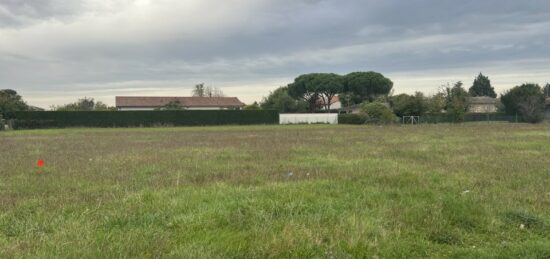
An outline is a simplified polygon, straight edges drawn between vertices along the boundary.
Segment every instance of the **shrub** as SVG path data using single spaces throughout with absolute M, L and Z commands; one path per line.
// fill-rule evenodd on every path
M 402 94 L 395 96 L 390 97 L 390 103 L 396 115 L 400 117 L 407 116 L 421 116 L 425 114 L 429 108 L 428 102 L 422 93 L 416 91 L 415 95 Z
M 461 123 L 465 121 L 465 117 L 466 113 L 463 103 L 461 103 L 455 100 L 448 108 L 447 111 L 447 115 L 450 121 L 456 123 Z
M 524 84 L 523 85 L 514 87 L 501 96 L 501 101 L 505 107 L 506 113 L 510 115 L 519 114 L 523 121 L 533 123 L 541 122 L 544 117 L 545 104 L 542 89 L 538 84 Z
M 371 123 L 379 123 L 384 124 L 391 123 L 395 121 L 395 116 L 391 110 L 385 105 L 381 103 L 377 102 L 373 102 L 371 103 L 367 103 L 362 106 L 362 112 L 364 112 L 367 116 L 367 121 Z

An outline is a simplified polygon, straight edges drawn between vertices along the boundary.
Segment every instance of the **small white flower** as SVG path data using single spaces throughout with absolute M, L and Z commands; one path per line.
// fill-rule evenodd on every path
M 525 229 L 525 225 L 524 224 L 520 224 L 520 229 Z

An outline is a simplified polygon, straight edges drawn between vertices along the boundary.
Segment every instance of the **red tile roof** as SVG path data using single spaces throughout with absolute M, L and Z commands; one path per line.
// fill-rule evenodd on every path
M 132 96 L 116 96 L 116 107 L 145 107 L 149 108 L 160 107 L 164 106 L 172 102 L 178 101 L 184 107 L 241 107 L 245 105 L 238 98 L 234 97 L 154 97 Z

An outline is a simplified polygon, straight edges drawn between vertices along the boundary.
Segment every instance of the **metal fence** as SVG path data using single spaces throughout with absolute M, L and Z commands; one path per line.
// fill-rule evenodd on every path
M 464 122 L 481 122 L 486 121 L 491 122 L 523 122 L 519 116 L 509 115 L 501 113 L 469 113 L 464 115 Z M 444 114 L 427 114 L 429 115 L 420 116 L 419 123 L 450 123 L 455 122 L 448 115 Z

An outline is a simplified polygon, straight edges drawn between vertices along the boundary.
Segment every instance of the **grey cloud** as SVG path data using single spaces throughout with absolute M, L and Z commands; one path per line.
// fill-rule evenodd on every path
M 84 5 L 81 0 L 72 0 L 70 1 L 56 0 L 4 0 L 0 4 L 0 27 L 13 27 L 11 26 L 19 27 L 29 25 L 38 22 L 51 19 L 56 19 L 63 20 L 79 14 L 83 11 Z
M 478 72 L 506 64 L 526 76 L 533 67 L 524 64 L 531 62 L 537 68 L 550 71 L 550 63 L 546 64 L 540 60 L 550 60 L 550 32 L 550 2 L 541 0 L 522 1 L 508 0 L 457 1 L 451 0 L 349 0 L 345 1 L 329 0 L 229 0 L 222 3 L 212 0 L 102 1 L 109 4 L 93 5 L 98 1 L 74 1 L 70 6 L 60 1 L 9 1 L 0 3 L 0 34 L 6 35 L 0 41 L 0 88 L 16 86 L 24 90 L 82 91 L 82 87 L 98 87 L 129 88 L 132 82 L 154 82 L 155 87 L 172 87 L 175 82 L 189 85 L 202 81 L 239 83 L 260 85 L 264 82 L 273 82 L 278 78 L 289 80 L 302 72 L 327 71 L 344 73 L 357 70 L 375 70 L 391 74 L 441 71 L 447 74 L 453 70 Z M 402 91 L 412 91 L 405 84 Z M 12 26 L 18 26 L 18 31 L 11 30 Z

